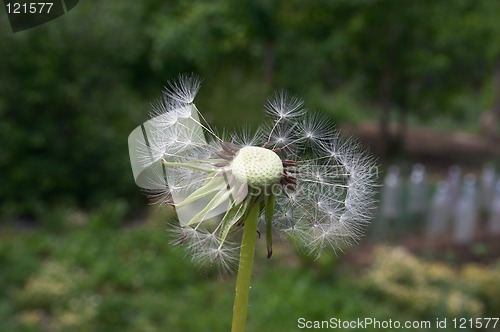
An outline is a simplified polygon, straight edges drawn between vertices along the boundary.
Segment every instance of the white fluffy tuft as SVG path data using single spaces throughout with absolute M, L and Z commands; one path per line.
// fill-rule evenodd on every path
M 373 212 L 375 180 L 378 175 L 374 160 L 362 150 L 357 142 L 342 139 L 330 120 L 324 115 L 304 111 L 301 100 L 282 91 L 275 93 L 264 106 L 272 119 L 271 123 L 260 127 L 254 134 L 247 128 L 239 134 L 230 134 L 223 140 L 206 124 L 201 124 L 193 102 L 202 82 L 199 77 L 192 75 L 181 75 L 177 80 L 169 82 L 162 99 L 154 103 L 152 128 L 148 142 L 138 148 L 139 161 L 144 167 L 157 166 L 150 179 L 159 189 L 150 193 L 159 201 L 172 204 L 172 197 L 187 197 L 206 185 L 212 192 L 212 197 L 225 197 L 226 208 L 220 216 L 201 218 L 192 224 L 187 223 L 173 228 L 176 238 L 175 243 L 185 247 L 190 257 L 197 263 L 230 269 L 236 265 L 239 248 L 231 239 L 241 228 L 241 222 L 246 208 L 242 203 L 248 193 L 232 183 L 239 173 L 233 174 L 231 154 L 226 151 L 252 146 L 274 150 L 281 160 L 291 160 L 298 165 L 283 171 L 297 179 L 293 189 L 283 188 L 284 193 L 276 196 L 276 209 L 272 223 L 273 228 L 284 237 L 291 239 L 307 252 L 317 255 L 328 249 L 339 249 L 358 241 Z M 213 201 L 214 208 L 223 203 Z M 210 203 L 210 197 L 200 209 Z M 223 141 L 233 144 L 229 148 Z M 201 136 L 209 136 L 208 142 Z
M 192 104 L 198 92 L 201 85 L 201 79 L 199 76 L 192 74 L 180 74 L 177 80 L 173 80 L 168 82 L 168 86 L 165 87 L 164 95 L 169 99 L 177 102 L 181 104 Z

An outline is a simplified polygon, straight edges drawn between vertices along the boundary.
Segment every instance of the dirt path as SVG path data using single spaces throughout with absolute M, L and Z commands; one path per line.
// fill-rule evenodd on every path
M 483 137 L 462 132 L 444 132 L 429 128 L 421 127 L 410 127 L 407 132 L 404 150 L 406 156 L 409 160 L 423 162 L 426 164 L 444 164 L 448 165 L 456 163 L 467 165 L 481 165 L 485 162 L 490 161 L 495 161 L 500 162 L 500 141 L 489 140 Z M 381 151 L 382 142 L 379 127 L 377 123 L 364 123 L 358 126 L 342 126 L 341 131 L 350 135 L 359 138 L 362 143 L 370 147 L 376 155 Z M 397 132 L 395 126 L 391 126 L 391 133 Z

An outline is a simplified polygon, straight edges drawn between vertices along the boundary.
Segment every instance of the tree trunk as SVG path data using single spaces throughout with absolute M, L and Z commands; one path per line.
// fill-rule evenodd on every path
M 492 112 L 494 116 L 494 119 L 495 123 L 493 126 L 493 128 L 497 129 L 498 123 L 500 119 L 500 59 L 498 59 L 494 70 L 493 85 L 493 99 Z M 494 133 L 497 133 L 496 129 Z
M 268 40 L 266 43 L 264 56 L 263 63 L 263 79 L 269 87 L 274 88 L 275 60 L 275 44 L 273 40 Z
M 388 160 L 390 152 L 391 140 L 392 140 L 389 126 L 390 124 L 390 117 L 392 105 L 391 90 L 391 75 L 387 70 L 382 77 L 379 87 L 379 102 L 381 114 L 379 125 L 381 138 L 381 154 L 382 158 Z
M 482 113 L 479 119 L 480 123 L 481 132 L 486 138 L 491 139 L 497 139 L 499 136 L 498 124 L 500 120 L 500 58 L 496 63 L 495 67 L 493 71 L 493 87 L 492 85 L 493 93 L 493 100 L 492 104 L 491 109 L 487 111 Z
M 398 112 L 399 114 L 397 133 L 392 142 L 393 150 L 394 154 L 397 155 L 401 154 L 404 150 L 408 124 L 407 126 L 408 113 L 407 108 L 403 105 L 399 105 L 402 107 Z

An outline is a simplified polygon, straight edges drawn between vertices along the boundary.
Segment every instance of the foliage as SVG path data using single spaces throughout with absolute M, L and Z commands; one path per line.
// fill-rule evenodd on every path
M 482 300 L 483 300 L 486 307 L 491 314 L 500 312 L 500 285 L 498 281 L 500 277 L 500 268 L 492 269 L 485 268 L 474 264 L 471 264 L 464 267 L 461 271 L 461 275 L 469 286 L 475 295 Z
M 426 0 L 418 2 L 367 0 L 345 1 L 271 1 L 267 0 L 232 2 L 227 0 L 182 2 L 151 0 L 131 3 L 113 0 L 100 3 L 83 2 L 63 17 L 33 29 L 13 34 L 7 28 L 6 15 L 2 21 L 4 28 L 0 33 L 0 143 L 0 166 L 3 176 L 0 188 L 1 216 L 37 216 L 60 207 L 93 207 L 105 201 L 126 199 L 134 207 L 141 198 L 131 178 L 126 142 L 127 133 L 145 119 L 152 98 L 159 95 L 162 84 L 179 73 L 194 71 L 205 77 L 206 88 L 200 92 L 200 102 L 210 106 L 207 117 L 213 122 L 231 127 L 242 123 L 253 125 L 259 121 L 263 99 L 277 86 L 311 98 L 306 103 L 324 109 L 335 119 L 358 121 L 377 109 L 403 111 L 415 118 L 433 118 L 435 114 L 468 114 L 476 112 L 472 107 L 487 107 L 494 97 L 489 91 L 490 71 L 499 58 L 498 2 L 485 0 L 448 2 Z M 380 113 L 390 121 L 394 116 Z
M 500 276 L 500 270 L 498 266 L 489 268 L 475 265 L 466 265 L 459 269 L 454 269 L 442 263 L 426 262 L 414 256 L 402 248 L 378 247 L 375 252 L 374 263 L 363 280 L 368 289 L 399 303 L 421 316 L 437 314 L 447 317 L 484 317 L 495 314 L 499 308 L 498 298 L 500 291 L 497 280 Z
M 126 136 L 138 118 L 135 114 L 144 107 L 144 102 L 138 92 L 139 72 L 135 72 L 146 47 L 139 29 L 129 29 L 130 25 L 138 26 L 141 21 L 141 10 L 133 5 L 123 5 L 116 2 L 112 5 L 78 6 L 78 15 L 69 14 L 62 19 L 19 34 L 12 34 L 5 29 L 1 37 L 1 46 L 0 113 L 0 140 L 2 144 L 0 156 L 0 168 L 4 176 L 0 188 L 1 207 L 4 212 L 14 214 L 37 213 L 42 209 L 53 209 L 63 205 L 89 206 L 110 198 L 115 199 L 120 196 L 139 197 L 130 179 L 130 168 L 126 152 L 127 148 Z M 87 24 L 89 17 L 93 17 L 94 25 Z
M 0 244 L 0 317 L 3 331 L 156 331 L 160 330 L 179 331 L 221 331 L 229 329 L 233 302 L 231 291 L 234 287 L 234 279 L 207 269 L 202 273 L 194 268 L 180 251 L 173 250 L 159 224 L 151 224 L 147 227 L 117 230 L 103 229 L 97 232 L 93 227 L 79 226 L 72 231 L 57 235 L 51 232 L 35 232 L 3 229 Z M 255 278 L 250 296 L 257 305 L 249 308 L 249 331 L 296 331 L 298 318 L 303 317 L 309 320 L 326 320 L 332 317 L 344 320 L 371 317 L 381 320 L 415 320 L 423 318 L 434 321 L 437 312 L 421 316 L 401 305 L 401 300 L 392 296 L 372 296 L 350 270 L 322 266 L 319 275 L 310 262 L 305 265 L 289 264 L 294 261 L 289 250 L 278 246 L 272 261 L 257 259 L 256 272 L 260 278 Z M 471 280 L 486 279 L 491 281 L 471 283 L 475 285 L 484 285 L 483 292 L 499 292 L 492 280 L 498 280 L 498 274 L 482 278 L 484 268 L 476 267 L 466 273 Z M 437 290 L 452 285 L 446 267 L 441 267 L 435 272 L 430 271 Z M 491 300 L 498 298 L 497 293 L 488 293 Z M 261 243 L 257 250 L 265 250 L 265 244 Z

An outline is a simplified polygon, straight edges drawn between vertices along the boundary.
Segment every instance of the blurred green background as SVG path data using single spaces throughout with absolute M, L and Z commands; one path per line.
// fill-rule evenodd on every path
M 246 126 L 254 129 L 264 118 L 263 103 L 275 89 L 283 88 L 303 98 L 309 109 L 327 114 L 346 134 L 359 137 L 380 160 L 382 168 L 394 163 L 407 168 L 414 162 L 424 163 L 434 184 L 448 166 L 458 163 L 474 172 L 486 162 L 499 162 L 500 82 L 500 2 L 487 0 L 399 1 L 395 0 L 281 1 L 121 1 L 113 0 L 98 2 L 82 1 L 66 15 L 33 29 L 12 34 L 5 10 L 0 15 L 0 331 L 226 331 L 230 327 L 235 276 L 196 269 L 178 248 L 172 247 L 164 229 L 173 211 L 151 212 L 146 200 L 134 183 L 128 157 L 127 135 L 147 118 L 151 101 L 160 96 L 163 85 L 180 73 L 194 72 L 205 78 L 195 103 L 211 125 L 229 131 Z M 270 262 L 258 251 L 250 302 L 249 331 L 296 331 L 299 317 L 312 320 L 375 318 L 383 320 L 449 320 L 455 317 L 500 317 L 500 278 L 498 241 L 475 242 L 466 248 L 421 246 L 416 249 L 404 242 L 371 237 L 345 255 L 333 253 L 315 261 L 296 252 L 292 245 L 280 245 Z M 403 228 L 403 235 L 414 236 L 413 228 Z M 395 245 L 410 247 L 409 252 Z

